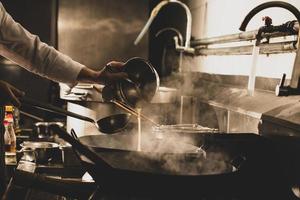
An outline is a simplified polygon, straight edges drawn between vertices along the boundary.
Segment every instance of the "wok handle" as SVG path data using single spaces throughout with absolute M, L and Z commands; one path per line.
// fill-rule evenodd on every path
M 65 110 L 56 106 L 54 106 L 50 104 L 46 103 L 42 103 L 34 99 L 27 97 L 22 97 L 21 100 L 22 104 L 28 105 L 36 108 L 42 110 L 46 110 L 44 111 L 50 112 L 61 115 L 66 116 L 74 117 L 75 118 L 90 122 L 95 123 L 95 120 L 91 118 L 84 116 L 68 111 Z
M 53 194 L 61 195 L 74 198 L 85 199 L 89 197 L 96 190 L 97 186 L 94 182 L 84 182 L 77 180 L 61 179 L 57 179 L 48 177 L 41 175 L 20 170 L 16 170 L 14 175 L 9 184 L 3 197 L 3 199 L 13 199 L 9 197 L 14 194 L 14 189 L 13 191 L 14 186 L 19 186 L 27 188 L 36 189 L 52 193 Z
M 80 154 L 84 156 L 94 163 L 97 167 L 98 169 L 105 170 L 110 170 L 113 168 L 108 164 L 100 157 L 94 152 L 84 145 L 78 140 L 77 140 L 70 135 L 69 134 L 68 132 L 61 128 L 56 125 L 52 125 L 50 128 L 54 131 L 54 133 L 58 134 L 58 136 L 65 140 L 67 142 L 71 144 L 73 149 L 77 151 Z

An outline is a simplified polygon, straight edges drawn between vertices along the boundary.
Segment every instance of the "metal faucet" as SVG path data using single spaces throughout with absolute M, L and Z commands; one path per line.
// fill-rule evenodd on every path
M 193 52 L 193 50 L 190 46 L 191 33 L 192 21 L 192 16 L 190 11 L 187 5 L 180 1 L 176 0 L 163 0 L 153 9 L 149 18 L 142 30 L 136 39 L 134 43 L 136 45 L 137 45 L 146 33 L 154 20 L 157 16 L 161 9 L 165 6 L 169 4 L 175 4 L 179 5 L 184 8 L 185 12 L 186 10 L 187 23 L 185 36 L 185 42 L 184 46 L 178 44 L 178 42 L 176 43 L 177 40 L 174 38 L 176 49 L 180 51 L 184 51 Z
M 182 35 L 178 29 L 171 27 L 167 27 L 158 31 L 155 35 L 156 38 L 163 34 L 163 33 L 168 32 L 174 32 L 176 34 L 173 38 L 173 40 L 175 44 L 175 49 L 178 50 L 178 49 L 183 47 L 184 41 Z M 183 55 L 182 51 L 179 51 L 179 62 L 178 71 L 181 72 L 182 72 L 182 65 Z M 162 63 L 165 63 L 165 57 L 163 52 L 163 58 Z
M 242 23 L 239 29 L 239 30 L 244 31 L 245 31 L 248 24 L 253 17 L 259 12 L 265 9 L 273 7 L 278 7 L 286 9 L 293 13 L 296 18 L 297 18 L 298 22 L 300 22 L 300 13 L 298 9 L 292 5 L 288 3 L 280 1 L 271 1 L 269 2 L 268 2 L 261 4 L 253 9 L 247 14 Z
M 279 85 L 277 85 L 276 90 L 276 95 L 279 96 L 285 96 L 293 94 L 293 95 L 298 94 L 299 96 L 300 92 L 300 80 L 299 82 L 300 76 L 300 52 L 299 45 L 300 31 L 298 31 L 298 36 L 297 51 L 295 60 L 291 79 L 290 84 L 289 86 L 284 86 L 285 74 L 284 74 L 282 79 Z M 297 18 L 298 22 L 299 25 L 300 21 L 300 13 L 298 9 L 292 5 L 288 3 L 280 1 L 270 1 L 272 2 L 268 2 L 261 4 L 250 11 L 246 16 L 241 25 L 239 29 L 242 31 L 245 31 L 248 24 L 251 19 L 259 12 L 265 9 L 273 7 L 278 7 L 286 9 L 293 13 L 296 18 Z
M 297 20 L 295 20 L 289 21 L 281 25 L 276 26 L 272 25 L 272 18 L 268 17 L 270 16 L 266 16 L 262 18 L 265 22 L 265 26 L 260 27 L 258 30 L 256 37 L 256 46 L 258 46 L 261 42 L 262 38 L 262 34 L 269 33 L 279 32 L 291 34 L 298 34 L 298 31 L 295 29 L 298 23 Z M 270 37 L 271 36 L 265 36 L 267 41 L 263 43 L 269 43 Z M 296 45 L 297 42 L 295 42 L 294 45 L 295 49 L 297 48 Z
M 183 41 L 184 43 L 183 37 L 179 30 L 175 28 L 169 27 L 165 27 L 167 28 L 164 28 L 158 31 L 155 35 L 156 38 L 162 34 L 166 32 L 173 32 L 177 35 L 172 39 L 177 40 L 176 42 L 175 40 L 175 44 L 177 43 L 178 45 L 183 46 Z

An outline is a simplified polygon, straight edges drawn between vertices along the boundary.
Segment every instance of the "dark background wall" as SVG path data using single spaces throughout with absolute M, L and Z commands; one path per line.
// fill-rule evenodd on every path
M 108 61 L 115 60 L 125 61 L 130 58 L 137 56 L 147 58 L 148 56 L 148 42 L 146 37 L 136 46 L 134 46 L 134 41 L 138 34 L 141 30 L 148 17 L 148 0 L 116 0 L 112 1 L 108 0 L 73 0 L 72 2 L 68 0 L 60 0 L 59 3 L 58 28 L 58 46 L 59 50 L 67 54 L 76 60 L 91 68 L 98 69 L 103 67 Z
M 56 46 L 56 16 L 57 4 L 56 0 L 42 0 L 44 1 L 36 0 L 2 0 L 2 2 L 7 11 L 11 14 L 13 18 L 31 32 L 40 36 L 41 40 L 53 46 Z M 18 88 L 26 92 L 27 95 L 43 101 L 50 101 L 50 91 L 56 88 L 56 84 L 48 80 L 39 77 L 10 62 L 3 58 L 0 58 L 0 79 L 7 81 L 14 85 Z M 4 165 L 3 141 L 3 137 L 1 137 L 0 146 L 0 159 L 1 157 L 0 166 L 0 197 L 4 187 Z M 45 118 L 47 116 L 43 113 L 24 108 L 28 113 L 37 114 Z M 0 125 L 0 134 L 2 131 L 2 125 Z M 0 112 L 1 118 L 3 113 Z
M 41 1 L 37 0 L 1 0 L 2 3 L 9 14 L 18 22 L 32 33 L 38 35 L 42 41 L 52 46 L 56 47 L 57 30 L 56 26 L 57 12 L 57 0 L 45 0 Z M 38 100 L 46 102 L 55 102 L 58 96 L 58 85 L 51 81 L 33 74 L 13 63 L 2 58 L 0 62 L 0 79 L 7 81 L 23 91 L 25 91 L 27 96 L 30 96 Z M 22 109 L 32 114 L 36 114 L 44 118 L 51 117 L 44 112 L 40 112 L 27 108 Z

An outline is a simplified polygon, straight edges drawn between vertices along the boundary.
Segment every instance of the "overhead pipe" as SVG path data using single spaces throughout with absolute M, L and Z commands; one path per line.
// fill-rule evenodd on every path
M 209 56 L 214 55 L 214 56 L 235 55 L 252 55 L 253 49 L 253 45 L 247 45 L 243 46 L 226 47 L 214 48 L 196 48 L 195 51 L 195 55 L 205 56 Z M 288 41 L 286 42 L 282 42 L 267 44 L 261 44 L 259 53 L 262 54 L 269 54 L 286 53 L 295 52 L 296 50 L 295 46 L 294 45 L 294 41 Z
M 254 31 L 240 32 L 242 33 L 232 34 L 226 35 L 213 37 L 207 38 L 198 39 L 190 42 L 192 47 L 197 48 L 199 46 L 205 46 L 214 44 L 218 44 L 235 42 L 239 42 L 250 41 L 256 39 L 256 35 L 258 31 L 259 30 L 252 30 Z M 288 36 L 293 34 L 289 32 L 275 32 L 271 33 L 262 33 L 261 37 L 264 38 L 271 38 Z

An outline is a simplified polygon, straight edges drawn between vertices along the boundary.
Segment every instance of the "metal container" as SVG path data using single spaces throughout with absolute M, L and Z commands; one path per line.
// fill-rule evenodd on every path
M 105 86 L 102 95 L 103 99 L 107 101 L 116 100 L 121 101 L 131 106 L 136 107 L 137 105 L 141 105 L 141 103 L 150 103 L 153 97 L 158 90 L 159 84 L 159 77 L 155 69 L 150 62 L 142 58 L 135 57 L 128 60 L 124 65 L 122 69 L 128 76 L 128 78 Z M 108 66 L 106 70 L 110 71 L 114 70 L 109 67 Z
M 24 154 L 22 158 L 29 161 L 33 161 L 37 163 L 46 163 L 51 161 L 57 153 L 62 152 L 60 151 L 60 147 L 57 143 L 49 142 L 38 142 L 30 141 L 26 141 L 19 145 L 23 148 L 19 151 L 22 152 Z
M 128 73 L 128 78 L 133 82 L 123 81 L 119 82 L 117 87 L 121 94 L 123 100 L 130 105 L 135 106 L 140 101 L 144 101 L 149 103 L 158 90 L 159 85 L 160 81 L 159 77 L 155 69 L 150 62 L 142 58 L 136 57 L 130 59 L 126 62 L 124 66 L 124 72 Z
M 36 122 L 34 125 L 34 132 L 36 137 L 40 139 L 47 139 L 51 140 L 54 139 L 55 134 L 51 128 L 49 126 L 56 125 L 62 128 L 65 125 L 61 122 Z

